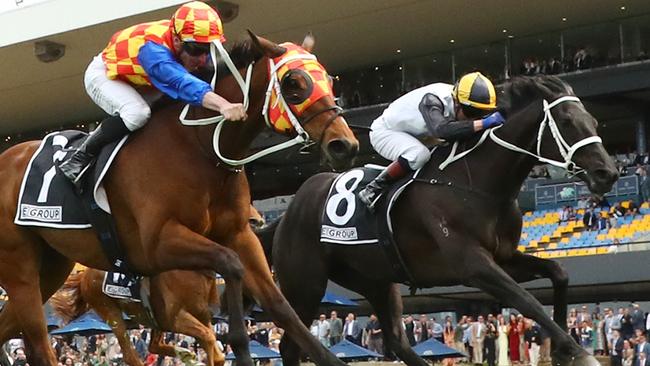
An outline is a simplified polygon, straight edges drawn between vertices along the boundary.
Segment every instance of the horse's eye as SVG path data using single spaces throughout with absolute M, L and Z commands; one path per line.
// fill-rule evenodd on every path
M 288 104 L 301 104 L 310 96 L 313 90 L 313 82 L 310 76 L 305 71 L 298 69 L 291 69 L 282 78 L 280 85 L 280 89 L 283 97 Z

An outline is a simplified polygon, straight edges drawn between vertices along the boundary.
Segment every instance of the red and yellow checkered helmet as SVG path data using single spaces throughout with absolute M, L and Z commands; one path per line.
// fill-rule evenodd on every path
M 222 23 L 217 11 L 208 5 L 200 1 L 193 1 L 183 5 L 176 11 L 171 20 L 171 26 L 175 34 L 184 42 L 188 42 L 209 43 L 215 40 L 219 40 L 222 44 L 225 40 Z

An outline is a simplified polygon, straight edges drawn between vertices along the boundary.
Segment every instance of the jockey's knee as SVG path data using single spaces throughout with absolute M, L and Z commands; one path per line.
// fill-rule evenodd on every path
M 146 124 L 149 119 L 151 115 L 151 111 L 150 107 L 145 103 L 140 104 L 131 104 L 121 109 L 119 114 L 126 126 L 130 131 L 134 131 L 142 127 Z
M 421 168 L 429 161 L 430 157 L 430 152 L 426 147 L 415 149 L 408 153 L 403 156 L 408 161 L 409 165 L 412 170 L 417 170 Z

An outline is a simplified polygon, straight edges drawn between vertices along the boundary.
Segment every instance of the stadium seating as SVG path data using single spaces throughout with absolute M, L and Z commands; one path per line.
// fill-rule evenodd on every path
M 559 222 L 561 209 L 539 210 L 525 213 L 523 219 L 523 225 L 520 243 L 518 250 L 545 258 L 606 254 L 610 251 L 609 247 L 616 243 L 625 244 L 650 240 L 650 205 L 646 202 L 640 206 L 638 215 L 628 215 L 617 219 L 615 227 L 606 230 L 596 231 L 587 231 L 582 221 L 584 210 L 580 209 L 576 210 L 576 219 L 568 222 Z M 625 201 L 620 204 L 625 208 L 630 208 L 630 201 Z

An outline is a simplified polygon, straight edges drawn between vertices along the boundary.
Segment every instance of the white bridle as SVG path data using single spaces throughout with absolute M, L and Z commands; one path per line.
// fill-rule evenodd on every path
M 574 175 L 584 171 L 573 161 L 573 157 L 577 150 L 585 146 L 595 143 L 602 143 L 602 139 L 598 136 L 591 136 L 583 139 L 570 146 L 563 137 L 551 112 L 552 108 L 564 102 L 580 102 L 580 98 L 573 96 L 563 96 L 550 103 L 546 100 L 543 100 L 544 119 L 541 121 L 537 135 L 536 154 L 506 141 L 496 136 L 496 131 L 504 125 L 502 125 L 486 130 L 482 135 L 477 144 L 470 149 L 456 155 L 458 142 L 455 142 L 451 152 L 447 159 L 438 166 L 441 171 L 450 164 L 464 157 L 484 142 L 488 136 L 496 144 L 509 150 L 529 155 L 537 159 L 538 161 L 562 168 Z M 543 157 L 541 153 L 542 138 L 547 125 L 556 143 L 558 150 L 564 161 L 559 161 Z
M 287 62 L 299 59 L 317 59 L 313 54 L 299 54 L 284 58 L 277 65 L 269 57 L 270 75 L 263 110 L 266 123 L 270 126 L 268 112 L 270 108 L 270 100 L 273 88 L 275 88 L 277 97 L 276 103 L 281 103 L 287 112 L 290 121 L 297 134 L 293 139 L 274 145 L 242 159 L 230 159 L 223 156 L 219 148 L 220 134 L 225 120 L 223 115 L 200 119 L 192 120 L 186 118 L 190 105 L 186 105 L 181 112 L 179 119 L 183 125 L 192 126 L 200 126 L 212 124 L 217 124 L 213 136 L 213 149 L 218 158 L 224 163 L 231 166 L 241 166 L 265 156 L 299 144 L 306 144 L 309 140 L 309 135 L 302 127 L 297 118 L 288 106 L 281 93 L 278 69 Z M 247 111 L 249 104 L 249 92 L 252 73 L 252 64 L 248 66 L 245 81 L 232 61 L 228 53 L 219 41 L 213 41 L 210 52 L 215 71 L 211 82 L 212 90 L 214 90 L 217 74 L 217 61 L 216 54 L 217 50 L 242 91 L 244 107 Z

